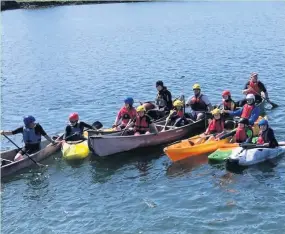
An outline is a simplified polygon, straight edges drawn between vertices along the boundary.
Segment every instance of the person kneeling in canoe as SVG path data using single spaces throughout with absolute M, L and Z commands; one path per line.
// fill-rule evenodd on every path
M 174 108 L 173 109 L 170 113 L 168 122 L 170 122 L 170 125 L 177 127 L 183 126 L 189 123 L 184 114 L 183 107 L 183 102 L 179 100 L 175 100 L 173 104 Z
M 223 113 L 227 113 L 231 116 L 239 116 L 242 118 L 246 118 L 249 120 L 249 124 L 252 126 L 253 126 L 255 121 L 258 119 L 260 112 L 260 110 L 258 106 L 256 106 L 255 101 L 255 97 L 253 94 L 249 94 L 246 96 L 246 100 L 247 102 L 242 108 L 235 111 L 225 110 L 223 110 Z
M 71 113 L 69 116 L 69 124 L 66 126 L 64 135 L 63 139 L 67 141 L 74 141 L 85 140 L 87 139 L 83 136 L 84 128 L 91 129 L 97 129 L 95 128 L 94 128 L 90 125 L 82 121 L 79 121 L 79 117 L 78 113 Z
M 121 130 L 125 128 L 129 121 L 130 120 L 135 118 L 137 113 L 136 114 L 136 109 L 133 107 L 134 101 L 132 97 L 129 97 L 124 100 L 125 105 L 121 108 L 117 115 L 115 122 L 112 127 L 112 128 L 116 128 L 117 130 Z M 121 121 L 121 124 L 118 123 Z
M 36 119 L 32 116 L 27 116 L 23 118 L 24 126 L 18 128 L 12 131 L 1 131 L 1 135 L 5 134 L 6 135 L 12 135 L 22 133 L 23 135 L 23 140 L 25 144 L 25 145 L 17 154 L 14 159 L 14 161 L 18 161 L 24 159 L 24 157 L 25 153 L 32 154 L 40 150 L 41 146 L 41 136 L 44 136 L 47 140 L 53 144 L 55 144 L 55 141 L 49 136 L 47 134 L 39 123 L 35 123 Z
M 268 121 L 265 119 L 263 119 L 259 121 L 258 125 L 260 129 L 259 135 L 257 140 L 257 144 L 260 145 L 268 146 L 269 148 L 273 148 L 278 147 L 278 142 L 275 137 L 273 129 L 269 127 Z
M 194 120 L 198 120 L 204 118 L 205 114 L 205 112 L 211 111 L 213 109 L 211 104 L 207 96 L 201 93 L 201 88 L 199 84 L 194 84 L 193 86 L 194 96 L 193 96 L 187 100 L 186 105 L 187 107 L 190 106 L 192 110 L 192 114 L 191 112 L 192 118 Z
M 137 114 L 133 121 L 132 126 L 134 126 L 132 130 L 133 130 L 135 136 L 141 135 L 144 134 L 148 134 L 153 133 L 157 134 L 158 132 L 158 131 L 155 124 L 154 124 L 152 119 L 145 113 L 145 109 L 144 106 L 138 106 L 136 110 L 137 112 Z M 129 130 L 131 130 L 130 128 Z

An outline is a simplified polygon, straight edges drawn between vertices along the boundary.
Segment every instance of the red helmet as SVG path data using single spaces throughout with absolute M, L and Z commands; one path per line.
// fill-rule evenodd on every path
M 222 96 L 228 95 L 226 96 L 231 96 L 231 94 L 229 90 L 226 90 L 222 92 Z
M 78 113 L 71 113 L 69 116 L 69 121 L 70 121 L 74 122 L 79 120 L 79 116 Z

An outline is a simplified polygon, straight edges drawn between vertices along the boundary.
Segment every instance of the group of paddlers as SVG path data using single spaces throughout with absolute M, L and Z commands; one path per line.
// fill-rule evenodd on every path
M 267 90 L 262 82 L 258 80 L 258 73 L 252 73 L 242 92 L 247 97 L 239 102 L 233 101 L 230 91 L 226 90 L 222 93 L 222 103 L 218 106 L 214 107 L 209 100 L 208 96 L 201 92 L 201 87 L 198 83 L 192 86 L 194 94 L 186 102 L 182 99 L 177 99 L 173 101 L 171 93 L 161 80 L 156 82 L 156 88 L 158 92 L 155 103 L 156 105 L 150 102 L 142 104 L 136 108 L 134 106 L 134 100 L 131 96 L 124 100 L 124 105 L 119 111 L 112 127 L 116 130 L 125 130 L 127 134 L 141 135 L 142 134 L 159 133 L 152 117 L 158 118 L 167 115 L 166 122 L 170 125 L 178 127 L 185 125 L 192 121 L 196 121 L 205 118 L 207 113 L 211 113 L 212 118 L 204 134 L 207 135 L 215 135 L 216 139 L 219 139 L 227 134 L 227 125 L 226 118 L 236 116 L 241 117 L 235 130 L 229 133 L 235 135 L 236 142 L 240 143 L 245 142 L 252 142 L 252 126 L 259 117 L 260 111 L 258 104 L 264 99 L 270 102 Z M 25 153 L 32 153 L 40 150 L 41 136 L 43 136 L 52 143 L 56 143 L 53 139 L 47 135 L 39 123 L 35 123 L 36 119 L 32 116 L 27 116 L 23 118 L 24 126 L 18 128 L 13 131 L 5 131 L 1 130 L 0 134 L 12 135 L 22 133 L 25 145 L 16 156 L 14 160 L 21 160 Z M 66 126 L 63 140 L 74 141 L 82 139 L 84 128 L 91 129 L 97 129 L 96 126 L 92 126 L 82 121 L 79 121 L 79 117 L 78 113 L 72 113 L 69 117 L 69 124 Z M 258 144 L 268 144 L 269 147 L 277 147 L 278 143 L 275 138 L 273 130 L 269 126 L 267 120 L 263 119 L 258 123 L 260 131 L 257 141 Z M 185 113 L 185 107 L 191 107 L 191 113 Z

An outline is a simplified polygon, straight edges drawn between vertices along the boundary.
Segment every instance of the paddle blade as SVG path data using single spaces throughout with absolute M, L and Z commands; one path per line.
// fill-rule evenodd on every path
M 103 127 L 103 125 L 100 121 L 96 121 L 91 125 L 97 129 L 99 129 Z

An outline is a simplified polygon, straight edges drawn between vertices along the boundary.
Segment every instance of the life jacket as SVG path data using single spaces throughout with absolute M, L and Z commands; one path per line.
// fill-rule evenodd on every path
M 208 132 L 210 134 L 219 133 L 223 132 L 224 128 L 224 121 L 221 117 L 219 120 L 213 119 L 211 121 L 208 127 L 207 133 Z
M 82 135 L 83 133 L 83 129 L 80 128 L 80 123 L 79 120 L 75 126 L 71 126 L 70 124 L 71 130 L 71 135 L 73 135 L 77 133 L 78 135 Z
M 148 115 L 143 115 L 145 116 L 141 117 L 137 115 L 136 118 L 134 129 L 135 132 L 145 132 L 149 131 L 149 125 L 146 120 L 147 116 Z
M 166 86 L 165 88 L 164 86 L 162 90 L 158 92 L 156 99 L 156 103 L 159 107 L 160 108 L 167 107 L 167 103 L 171 101 L 169 100 L 168 99 L 168 92 L 166 92 L 167 90 Z M 171 107 L 172 106 L 168 107 L 171 108 Z
M 235 103 L 231 100 L 228 101 L 228 102 L 224 100 L 223 103 L 224 110 L 233 110 L 235 106 Z
M 235 137 L 236 143 L 242 143 L 246 141 L 249 137 L 248 135 L 248 131 L 252 131 L 252 128 L 250 126 L 246 126 L 243 128 L 238 127 L 236 131 Z
M 249 119 L 253 110 L 255 107 L 255 105 L 251 105 L 245 104 L 242 111 L 241 118 L 245 118 Z
M 125 126 L 128 124 L 129 120 L 134 118 L 136 115 L 136 111 L 133 107 L 129 109 L 124 106 L 124 107 L 121 108 L 119 114 L 120 116 L 121 114 L 122 120 L 122 125 L 126 125 Z
M 198 97 L 194 96 L 191 98 L 190 105 L 192 110 L 195 111 L 205 111 L 207 110 L 207 106 L 205 102 L 202 99 L 203 94 L 199 95 Z
M 255 94 L 253 95 L 261 94 L 261 91 L 258 85 L 259 84 L 259 80 L 257 83 L 255 83 L 251 81 L 249 83 L 249 87 L 251 87 L 254 91 L 251 90 L 246 93 L 249 94 Z
M 36 128 L 28 128 L 24 126 L 23 129 L 23 139 L 25 144 L 37 144 L 41 142 L 41 134 L 36 134 L 35 129 Z

